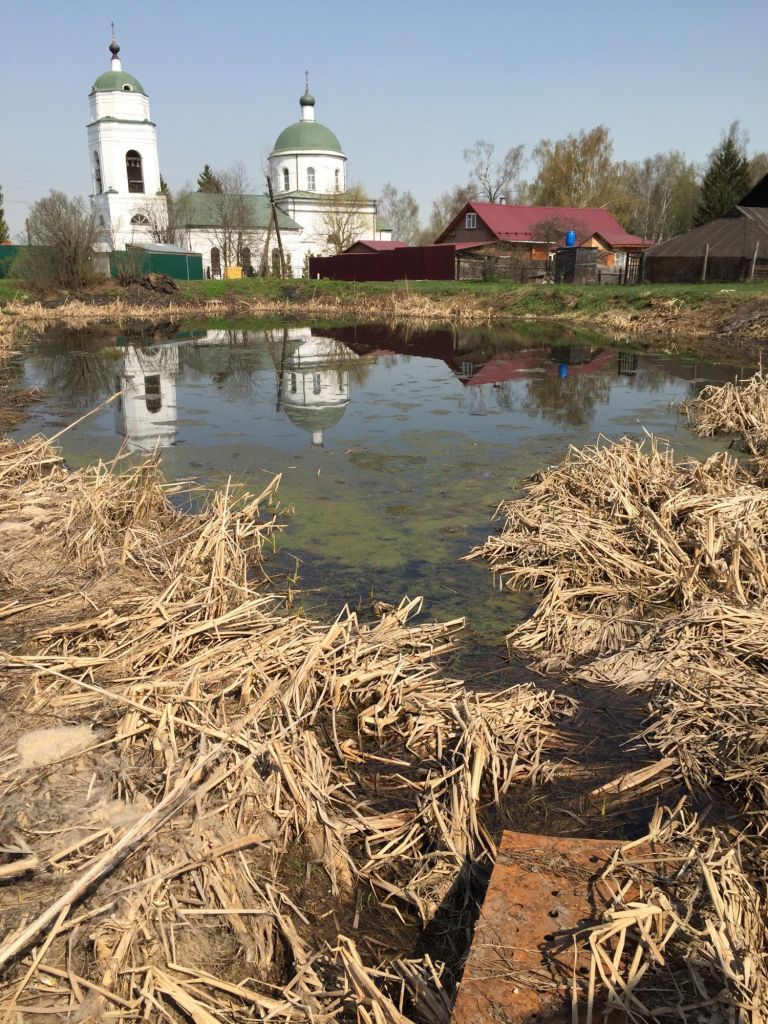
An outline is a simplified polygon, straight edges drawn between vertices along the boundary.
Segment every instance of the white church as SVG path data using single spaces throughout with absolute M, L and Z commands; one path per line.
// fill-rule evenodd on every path
M 279 133 L 267 162 L 274 202 L 267 194 L 229 195 L 196 192 L 182 198 L 173 212 L 173 225 L 169 224 L 168 199 L 162 194 L 156 124 L 151 120 L 148 95 L 138 79 L 124 71 L 114 36 L 110 45 L 111 68 L 96 79 L 90 93 L 90 121 L 87 128 L 93 191 L 90 204 L 101 231 L 100 247 L 105 250 L 165 242 L 202 255 L 205 275 L 222 277 L 227 267 L 240 266 L 244 273 L 280 273 L 280 239 L 287 276 L 305 276 L 310 255 L 328 255 L 359 240 L 391 241 L 391 231 L 377 214 L 377 203 L 347 192 L 347 158 L 335 133 L 315 120 L 315 100 L 307 87 L 300 99 L 300 119 Z

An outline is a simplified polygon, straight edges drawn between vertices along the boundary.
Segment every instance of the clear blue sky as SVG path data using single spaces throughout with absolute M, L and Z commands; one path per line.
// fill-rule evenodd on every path
M 1 131 L 0 136 L 0 183 L 12 232 L 21 230 L 27 205 L 52 188 L 87 196 L 91 186 L 85 133 L 92 80 L 109 67 L 110 20 L 115 20 L 124 68 L 145 84 L 157 125 L 162 173 L 173 189 L 194 181 L 204 162 L 222 168 L 242 159 L 260 189 L 262 164 L 280 130 L 297 118 L 306 67 L 317 102 L 317 119 L 335 130 L 349 158 L 349 177 L 376 195 L 386 181 L 414 192 L 425 220 L 435 195 L 467 177 L 461 150 L 479 138 L 492 139 L 501 150 L 605 123 L 612 129 L 616 158 L 632 160 L 675 147 L 702 162 L 732 119 L 739 118 L 751 137 L 751 150 L 768 150 L 768 2 L 764 0 L 578 0 L 506 0 L 314 0 L 231 0 L 227 2 L 160 0 L 0 0 Z

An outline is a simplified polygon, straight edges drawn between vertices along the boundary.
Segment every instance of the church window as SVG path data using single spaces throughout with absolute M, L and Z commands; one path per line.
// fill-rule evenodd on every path
M 162 404 L 160 378 L 159 374 L 145 375 L 144 382 L 145 391 L 144 398 L 147 411 L 151 414 L 157 413 L 161 410 Z
M 338 191 L 340 190 L 340 172 L 337 168 L 334 173 L 335 186 L 335 190 Z
M 221 277 L 221 262 L 220 251 L 217 247 L 213 247 L 210 252 L 211 274 L 212 272 L 213 277 Z
M 124 84 L 122 88 L 124 92 L 125 91 L 132 91 L 132 88 L 130 84 Z
M 101 193 L 103 190 L 102 183 L 102 179 L 99 155 L 97 151 L 94 151 L 94 176 L 96 193 Z
M 290 185 L 289 169 L 285 168 L 283 170 L 283 191 L 289 191 Z
M 476 213 L 472 212 L 467 212 L 465 219 L 465 228 L 469 230 L 475 229 L 477 225 Z
M 308 191 L 315 191 L 315 171 L 314 167 L 307 167 L 307 187 Z
M 321 374 L 316 372 L 317 373 L 313 373 L 313 394 L 318 395 L 321 393 Z
M 297 374 L 292 372 L 290 375 L 290 385 L 291 393 L 297 393 Z
M 126 154 L 126 164 L 128 184 L 128 191 L 131 193 L 145 193 L 141 155 L 136 150 L 129 150 Z
M 145 226 L 149 224 L 147 216 L 141 213 L 136 213 L 131 219 L 131 225 L 143 225 Z
M 241 255 L 241 263 L 244 271 L 249 275 L 252 270 L 252 257 L 250 248 L 246 246 L 243 249 Z
M 105 221 L 103 215 L 99 215 L 99 224 L 100 228 L 105 226 Z

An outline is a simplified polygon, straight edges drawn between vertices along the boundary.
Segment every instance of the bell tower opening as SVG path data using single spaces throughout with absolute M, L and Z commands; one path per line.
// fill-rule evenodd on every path
M 135 150 L 129 150 L 126 154 L 126 162 L 128 186 L 129 193 L 144 193 L 144 181 L 141 155 Z

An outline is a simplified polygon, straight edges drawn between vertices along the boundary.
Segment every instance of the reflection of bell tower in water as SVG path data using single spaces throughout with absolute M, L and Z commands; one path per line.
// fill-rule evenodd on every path
M 176 414 L 176 378 L 179 368 L 178 346 L 166 346 L 144 349 L 129 346 L 125 351 L 122 371 L 117 378 L 116 385 L 123 393 L 115 402 L 115 430 L 125 437 L 127 450 L 152 450 L 155 446 L 164 447 L 173 444 L 177 437 Z
M 282 367 L 279 396 L 280 404 L 289 419 L 296 425 L 311 434 L 311 443 L 316 446 L 322 446 L 324 432 L 340 421 L 350 400 L 349 363 L 358 359 L 358 355 L 342 343 L 333 339 L 313 336 L 308 329 L 301 332 L 304 338 L 297 347 L 294 340 Z

